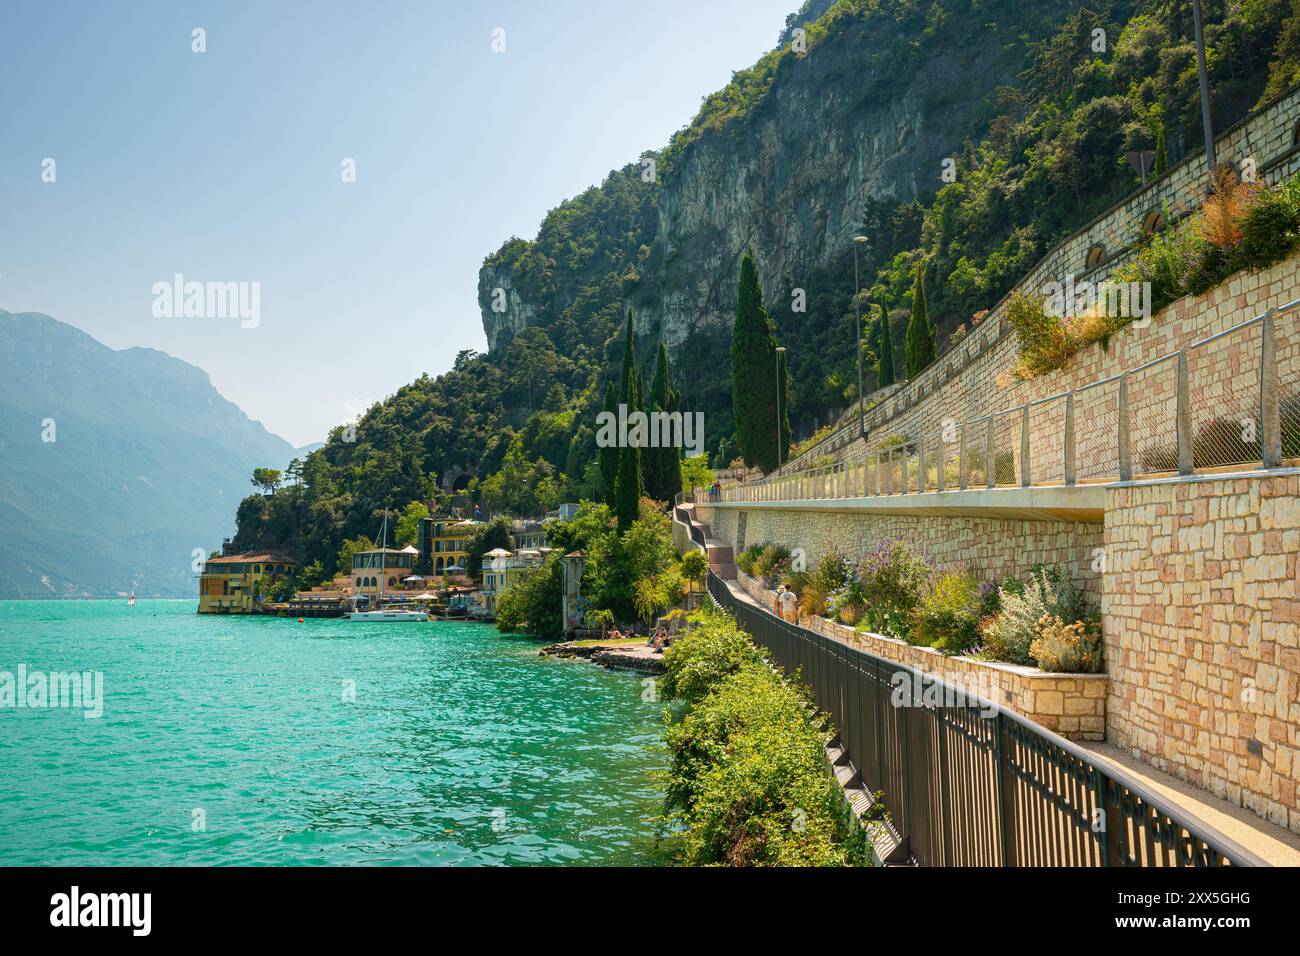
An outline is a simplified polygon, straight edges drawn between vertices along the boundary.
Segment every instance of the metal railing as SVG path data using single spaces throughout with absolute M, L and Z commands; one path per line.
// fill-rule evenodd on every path
M 891 825 L 908 854 L 923 866 L 1263 866 L 1266 862 L 1226 837 L 1178 812 L 1122 771 L 1102 764 L 1081 748 L 1023 718 L 931 676 L 783 620 L 735 596 L 716 574 L 709 572 L 708 589 L 715 603 L 729 611 L 778 666 L 810 686 L 816 708 L 829 714 L 842 744 L 869 791 L 881 791 Z
M 1192 474 L 1198 471 L 1246 466 L 1276 467 L 1300 455 L 1300 328 L 1300 298 L 1165 356 L 1082 387 L 930 431 L 911 439 L 901 435 L 878 441 L 863 458 L 772 476 L 722 489 L 722 501 L 777 501 L 858 497 L 1007 486 L 1056 485 L 1127 480 L 1162 473 Z

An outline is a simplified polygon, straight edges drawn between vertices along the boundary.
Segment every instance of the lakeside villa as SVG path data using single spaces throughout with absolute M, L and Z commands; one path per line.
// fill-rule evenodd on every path
M 250 614 L 255 612 L 273 593 L 275 583 L 293 572 L 297 564 L 286 554 L 263 551 L 222 554 L 206 560 L 200 573 L 198 613 Z

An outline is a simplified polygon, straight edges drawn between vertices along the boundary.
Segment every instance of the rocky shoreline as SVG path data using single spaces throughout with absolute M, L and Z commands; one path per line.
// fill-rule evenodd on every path
M 562 642 L 544 647 L 538 654 L 542 656 L 552 656 L 562 658 L 582 658 L 606 668 L 629 670 L 658 674 L 664 671 L 662 653 L 653 651 L 647 644 L 635 647 L 579 642 Z

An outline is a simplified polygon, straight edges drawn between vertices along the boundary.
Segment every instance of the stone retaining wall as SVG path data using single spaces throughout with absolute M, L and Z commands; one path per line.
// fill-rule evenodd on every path
M 1055 674 L 1016 665 L 980 661 L 964 657 L 948 657 L 931 648 L 914 646 L 900 640 L 872 633 L 863 633 L 824 618 L 811 617 L 800 620 L 803 626 L 862 649 L 871 654 L 909 666 L 1011 710 L 1069 739 L 1094 741 L 1105 739 L 1107 675 Z M 774 607 L 775 592 L 764 589 L 758 581 L 740 572 L 737 579 L 744 590 L 768 611 Z
M 1108 707 L 1108 741 L 1157 767 L 1251 810 L 1300 834 L 1297 782 L 1300 777 L 1300 547 L 1300 475 L 1293 473 L 1263 478 L 1231 478 L 1110 488 L 1104 526 L 1106 569 L 1102 597 L 1110 685 Z
M 955 516 L 820 512 L 696 504 L 697 516 L 710 525 L 712 535 L 733 544 L 737 555 L 749 545 L 770 543 L 803 548 L 810 566 L 831 550 L 849 557 L 864 555 L 885 538 L 898 537 L 934 559 L 941 570 L 970 570 L 979 580 L 999 580 L 1009 577 L 1023 577 L 1034 564 L 1059 565 L 1073 576 L 1095 607 L 1099 605 L 1101 576 L 1094 568 L 1104 540 L 1101 523 Z

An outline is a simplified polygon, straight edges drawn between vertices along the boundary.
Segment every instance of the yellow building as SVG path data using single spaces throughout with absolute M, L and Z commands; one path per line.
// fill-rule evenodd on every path
M 265 601 L 275 598 L 275 586 L 278 580 L 292 573 L 295 566 L 293 560 L 284 555 L 270 552 L 246 552 L 207 559 L 200 574 L 198 613 L 250 614 L 258 610 Z
M 463 574 L 468 560 L 468 550 L 469 541 L 478 523 L 456 518 L 429 518 L 421 520 L 419 535 L 420 573 L 440 577 L 449 574 Z
M 474 595 L 477 602 L 488 612 L 495 613 L 500 598 L 507 590 L 528 577 L 542 565 L 541 554 L 534 550 L 523 550 L 512 553 L 503 549 L 495 549 L 484 555 L 480 590 Z

